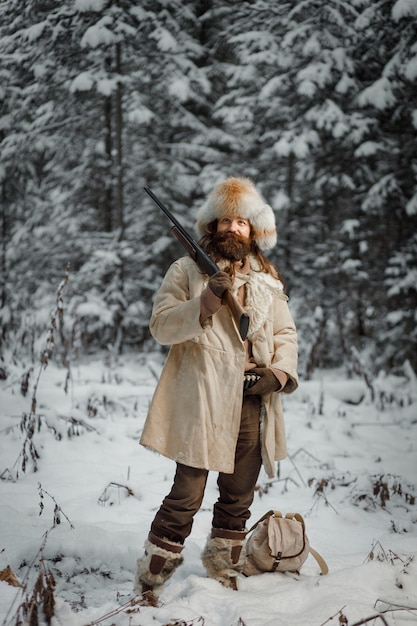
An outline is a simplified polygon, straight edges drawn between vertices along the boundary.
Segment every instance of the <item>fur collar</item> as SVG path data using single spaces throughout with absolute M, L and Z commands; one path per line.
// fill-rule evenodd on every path
M 244 274 L 236 271 L 236 274 L 233 291 L 237 291 L 241 285 L 246 284 L 246 290 L 245 309 L 249 315 L 250 321 L 248 336 L 249 340 L 253 339 L 256 332 L 260 330 L 265 321 L 272 303 L 275 292 L 283 291 L 283 286 L 281 281 L 269 274 L 262 272 L 259 264 L 255 257 L 249 256 L 250 266 L 248 273 Z

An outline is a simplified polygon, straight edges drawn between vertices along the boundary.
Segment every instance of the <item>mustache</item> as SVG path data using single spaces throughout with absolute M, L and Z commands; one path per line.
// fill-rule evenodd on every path
M 226 232 L 224 233 L 215 233 L 213 236 L 213 243 L 218 244 L 216 243 L 221 243 L 225 242 L 232 241 L 238 244 L 244 245 L 248 245 L 251 239 L 244 237 L 240 236 L 235 233 L 230 233 Z

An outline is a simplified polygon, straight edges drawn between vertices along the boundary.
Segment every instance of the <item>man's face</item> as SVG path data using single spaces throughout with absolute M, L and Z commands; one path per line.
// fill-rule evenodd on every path
M 249 221 L 241 217 L 233 218 L 224 217 L 218 221 L 217 230 L 214 236 L 213 241 L 216 249 L 223 257 L 233 261 L 237 261 L 241 260 L 250 253 L 251 247 L 251 229 Z
M 248 220 L 240 217 L 232 218 L 224 217 L 218 220 L 217 229 L 217 233 L 232 233 L 236 234 L 241 237 L 249 240 L 250 234 L 250 224 Z

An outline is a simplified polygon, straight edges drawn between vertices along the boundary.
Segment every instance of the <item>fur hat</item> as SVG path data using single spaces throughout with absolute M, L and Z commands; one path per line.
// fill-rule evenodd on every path
M 272 209 L 259 194 L 251 180 L 246 178 L 229 177 L 215 187 L 197 213 L 197 218 L 195 228 L 200 238 L 207 233 L 207 225 L 215 220 L 225 217 L 241 217 L 250 221 L 253 231 L 255 240 L 260 250 L 268 250 L 275 246 L 277 239 L 277 233 L 274 214 Z

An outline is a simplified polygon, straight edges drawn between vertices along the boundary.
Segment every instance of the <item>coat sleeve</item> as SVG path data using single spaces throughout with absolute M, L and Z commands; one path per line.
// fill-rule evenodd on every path
M 298 364 L 298 347 L 296 327 L 288 306 L 288 297 L 281 291 L 274 297 L 274 318 L 273 322 L 274 328 L 274 353 L 271 366 L 285 372 L 288 376 L 288 380 L 282 392 L 287 393 L 291 393 L 297 389 L 298 385 L 297 362 Z
M 200 323 L 200 295 L 190 297 L 189 276 L 184 263 L 179 260 L 170 265 L 155 299 L 150 324 L 151 335 L 161 344 L 168 345 L 178 344 L 204 334 L 205 330 Z

